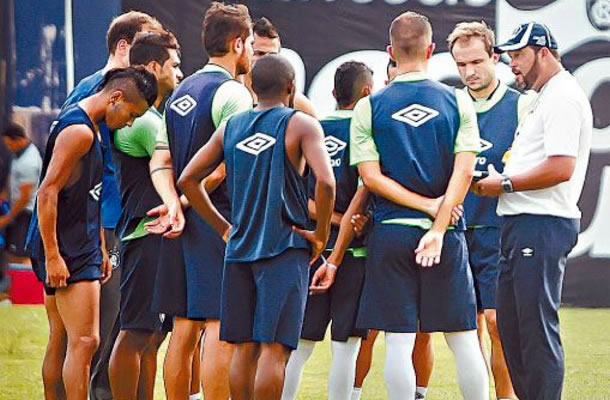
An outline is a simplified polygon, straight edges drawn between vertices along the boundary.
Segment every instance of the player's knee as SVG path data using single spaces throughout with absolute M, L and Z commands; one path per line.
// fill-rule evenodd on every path
M 429 345 L 432 343 L 432 335 L 431 333 L 427 333 L 419 332 L 416 336 L 416 341 L 420 343 L 420 344 L 424 346 Z
M 80 335 L 69 341 L 69 346 L 74 350 L 82 352 L 93 355 L 98 348 L 100 343 L 100 338 L 98 333 L 92 333 L 94 334 Z

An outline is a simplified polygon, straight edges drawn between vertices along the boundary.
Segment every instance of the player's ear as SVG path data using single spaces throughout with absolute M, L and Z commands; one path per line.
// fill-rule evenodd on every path
M 492 51 L 492 53 L 491 57 L 494 64 L 497 64 L 499 62 L 500 56 L 500 55 Z
M 386 50 L 392 60 L 396 60 L 393 47 L 391 46 L 393 45 L 387 45 Z
M 109 103 L 113 105 L 115 105 L 121 101 L 122 101 L 124 97 L 124 93 L 120 90 L 114 90 L 111 94 L 110 96 Z
M 336 99 L 337 99 L 337 94 L 335 89 L 333 89 L 332 92 L 333 97 Z
M 162 74 L 162 69 L 163 69 L 162 65 L 158 62 L 153 60 L 148 63 L 145 67 L 148 71 L 154 74 L 158 81 L 159 78 Z
M 433 42 L 429 44 L 426 50 L 426 59 L 430 59 L 434 52 L 435 48 L 435 43 Z
M 239 55 L 241 55 L 243 53 L 244 49 L 244 40 L 240 37 L 236 37 L 231 43 L 232 51 Z
M 362 92 L 362 97 L 364 97 L 369 96 L 372 92 L 372 86 L 367 85 L 363 87 Z
M 115 53 L 117 52 L 122 55 L 124 55 L 128 54 L 130 48 L 130 44 L 124 39 L 120 39 L 117 43 Z

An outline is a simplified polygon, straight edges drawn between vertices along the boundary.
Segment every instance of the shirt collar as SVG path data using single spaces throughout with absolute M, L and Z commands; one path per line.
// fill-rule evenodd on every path
M 203 68 L 196 72 L 200 73 L 211 72 L 220 72 L 226 74 L 230 79 L 234 79 L 234 78 L 228 70 L 216 64 L 207 63 Z
M 474 99 L 466 86 L 464 89 L 470 96 L 472 98 L 476 113 L 482 113 L 487 111 L 497 104 L 501 100 L 505 94 L 508 88 L 505 84 L 498 80 L 498 85 L 494 91 L 486 98 L 482 99 Z
M 425 72 L 420 71 L 416 71 L 414 72 L 409 72 L 398 75 L 393 79 L 391 83 L 398 82 L 408 82 L 419 81 L 423 80 L 430 79 L 427 73 Z
M 336 109 L 324 117 L 323 120 L 330 120 L 347 119 L 352 118 L 353 114 L 353 110 L 340 109 Z

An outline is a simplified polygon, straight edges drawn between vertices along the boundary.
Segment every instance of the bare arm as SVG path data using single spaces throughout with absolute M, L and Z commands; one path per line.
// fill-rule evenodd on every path
M 49 283 L 55 287 L 65 286 L 69 274 L 63 260 L 60 256 L 56 233 L 57 227 L 57 213 L 58 195 L 68 182 L 72 173 L 76 168 L 79 160 L 89 151 L 94 139 L 94 135 L 89 128 L 83 125 L 74 125 L 65 129 L 57 138 L 46 175 L 41 184 L 37 195 L 38 203 L 37 208 L 40 233 L 44 248 Z M 49 273 L 55 267 L 61 270 L 57 275 Z
M 358 164 L 358 171 L 364 183 L 368 190 L 393 202 L 400 205 L 423 212 L 433 217 L 436 217 L 436 199 L 428 198 L 411 191 L 402 186 L 400 183 L 382 174 L 378 161 L 366 161 Z
M 178 186 L 187 197 L 191 205 L 204 220 L 221 236 L 226 239 L 231 226 L 229 222 L 222 216 L 212 203 L 207 192 L 202 186 L 201 181 L 212 174 L 215 169 L 220 165 L 223 159 L 223 140 L 225 124 L 222 124 L 214 133 L 208 143 L 199 150 L 187 165 L 178 181 Z
M 443 242 L 445 232 L 452 218 L 452 214 L 455 207 L 462 203 L 470 185 L 472 179 L 476 157 L 475 153 L 471 152 L 460 152 L 455 155 L 454 168 L 446 192 L 441 201 L 438 212 L 431 229 L 422 237 L 416 250 L 416 262 L 424 267 L 430 267 L 441 262 L 440 261 Z
M 27 205 L 34 189 L 35 185 L 32 183 L 23 183 L 19 188 L 19 197 L 11 207 L 9 213 L 5 215 L 0 217 L 0 230 L 6 226 L 12 222 Z
M 364 212 L 370 196 L 370 192 L 364 186 L 360 186 L 357 190 L 341 220 L 338 236 L 334 247 L 331 254 L 328 258 L 328 262 L 338 266 L 342 263 L 344 255 L 355 235 L 351 220 L 354 215 Z
M 343 217 L 343 214 L 334 210 L 333 209 L 331 220 L 331 224 L 335 226 L 340 226 L 342 217 Z M 315 201 L 309 198 L 308 203 L 308 208 L 310 217 L 314 220 L 316 220 L 316 214 Z
M 538 190 L 548 188 L 569 180 L 573 174 L 576 162 L 576 158 L 571 156 L 548 156 L 542 163 L 526 172 L 518 175 L 510 176 L 514 191 L 519 191 Z M 504 177 L 500 174 L 490 165 L 488 177 L 477 182 L 472 185 L 473 192 L 480 195 L 491 196 L 498 196 L 504 193 L 502 189 L 501 183 Z
M 317 114 L 315 108 L 312 103 L 303 93 L 297 92 L 295 96 L 294 103 L 294 109 L 301 111 L 317 119 L 318 119 Z

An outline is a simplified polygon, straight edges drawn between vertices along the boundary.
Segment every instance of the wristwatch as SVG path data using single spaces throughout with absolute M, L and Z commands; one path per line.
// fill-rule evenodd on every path
M 514 192 L 513 185 L 511 180 L 508 176 L 504 175 L 502 175 L 502 177 L 501 186 L 504 193 L 512 193 Z

